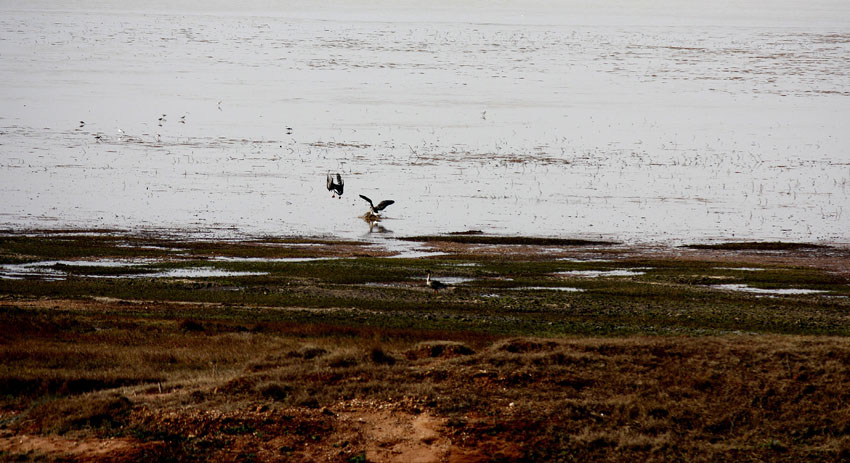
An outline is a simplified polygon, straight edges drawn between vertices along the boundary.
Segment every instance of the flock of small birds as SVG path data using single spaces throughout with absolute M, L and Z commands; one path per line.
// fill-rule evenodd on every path
M 163 127 L 167 122 L 167 114 L 163 113 L 157 118 L 157 127 Z M 100 132 L 92 134 L 98 143 L 104 141 L 106 137 L 103 133 Z M 290 126 L 285 126 L 285 133 L 288 135 L 293 135 L 294 129 Z M 178 123 L 185 124 L 188 113 L 179 117 Z M 86 122 L 80 119 L 78 128 L 82 129 L 86 126 Z M 217 107 L 218 111 L 223 111 L 222 106 L 222 100 L 218 100 Z M 120 127 L 117 130 L 122 137 L 126 135 L 124 131 Z M 160 134 L 157 134 L 157 142 L 161 141 Z
M 167 114 L 163 113 L 157 120 L 157 126 L 162 127 L 167 121 Z M 96 133 L 92 134 L 95 140 L 99 143 L 105 140 L 106 136 L 101 132 Z M 188 114 L 181 115 L 178 120 L 178 123 L 182 124 L 186 124 L 186 118 Z M 116 130 L 121 137 L 126 137 L 127 135 L 123 129 L 119 127 Z M 80 119 L 78 128 L 82 129 L 86 126 L 86 122 Z M 161 139 L 160 134 L 156 134 L 156 141 L 160 143 Z
M 370 229 L 377 222 L 381 220 L 380 213 L 389 206 L 396 202 L 393 200 L 384 200 L 375 205 L 370 198 L 360 193 L 359 197 L 366 201 L 369 205 L 369 211 L 364 215 L 364 219 L 370 223 Z M 332 193 L 332 198 L 341 198 L 344 192 L 344 181 L 339 173 L 332 174 L 328 171 L 326 181 L 327 190 Z M 427 270 L 425 285 L 436 292 L 449 286 L 436 280 L 431 279 L 431 271 Z

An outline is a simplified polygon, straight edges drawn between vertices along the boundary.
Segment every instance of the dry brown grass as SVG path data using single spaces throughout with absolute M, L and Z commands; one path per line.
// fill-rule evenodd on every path
M 149 459 L 184 461 L 280 460 L 345 461 L 363 456 L 393 460 L 385 449 L 432 450 L 434 458 L 461 461 L 620 461 L 625 460 L 680 461 L 837 461 L 850 456 L 850 339 L 829 337 L 777 336 L 583 338 L 508 338 L 471 345 L 460 341 L 385 338 L 376 333 L 297 335 L 268 326 L 250 331 L 224 322 L 194 322 L 190 330 L 184 320 L 100 319 L 84 312 L 74 324 L 67 313 L 53 330 L 29 331 L 2 346 L 3 433 L 21 436 L 66 436 L 70 440 L 119 437 L 137 443 L 114 454 L 88 458 L 106 461 Z M 376 446 L 381 426 L 401 420 L 408 427 L 424 413 L 435 430 L 425 443 L 408 441 L 391 432 L 385 447 Z M 13 453 L 8 458 L 37 459 L 61 454 Z M 24 325 L 36 322 L 22 315 Z

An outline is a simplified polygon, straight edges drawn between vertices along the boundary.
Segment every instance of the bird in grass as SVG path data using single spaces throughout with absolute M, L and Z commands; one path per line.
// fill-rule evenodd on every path
M 344 186 L 344 182 L 338 172 L 335 176 L 335 180 L 333 174 L 327 173 L 327 189 L 332 192 L 332 197 L 336 196 L 340 198 L 343 194 Z
M 370 207 L 370 214 L 375 216 L 379 216 L 380 212 L 381 211 L 390 205 L 394 204 L 394 200 L 384 200 L 380 202 L 377 206 L 374 205 L 371 199 L 361 194 L 360 197 L 369 203 Z
M 431 280 L 431 271 L 428 269 L 426 279 L 425 285 L 433 289 L 436 294 L 440 289 L 442 289 L 449 287 L 445 284 L 436 280 Z

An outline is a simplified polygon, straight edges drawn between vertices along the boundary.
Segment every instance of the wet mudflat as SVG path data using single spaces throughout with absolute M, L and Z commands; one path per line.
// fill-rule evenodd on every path
M 321 10 L 305 4 L 227 6 L 156 3 L 158 10 L 139 11 L 111 1 L 62 5 L 4 2 L 0 23 L 1 187 L 0 223 L 12 227 L 115 227 L 142 230 L 190 230 L 201 236 L 285 235 L 367 239 L 370 229 L 357 219 L 367 208 L 357 195 L 394 200 L 380 231 L 403 236 L 479 229 L 490 233 L 678 243 L 734 237 L 738 239 L 848 242 L 850 180 L 846 68 L 850 59 L 850 13 L 843 1 L 817 8 L 752 1 L 724 13 L 693 5 L 615 9 L 567 3 L 556 5 L 445 5 L 446 9 L 344 2 Z M 324 189 L 324 177 L 330 170 L 346 178 L 346 194 L 337 201 Z

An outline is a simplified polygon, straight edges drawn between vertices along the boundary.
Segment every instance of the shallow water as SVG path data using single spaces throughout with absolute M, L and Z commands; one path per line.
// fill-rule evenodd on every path
M 260 257 L 243 257 L 221 256 L 216 256 L 210 259 L 214 261 L 235 262 L 248 262 L 271 263 L 296 263 L 311 262 L 327 260 L 336 260 L 341 258 L 339 257 L 288 257 L 282 258 Z
M 570 287 L 559 287 L 537 286 L 533 286 L 531 287 L 526 287 L 510 288 L 513 290 L 534 290 L 551 291 L 574 292 L 581 292 L 586 291 L 582 288 Z
M 0 279 L 27 279 L 60 280 L 68 277 L 68 272 L 60 267 L 62 266 L 71 267 L 92 267 L 123 268 L 150 264 L 156 261 L 144 258 L 135 258 L 133 259 L 108 259 L 86 260 L 61 260 L 43 261 L 20 264 L 4 264 L 0 265 Z
M 146 12 L 118 1 L 42 2 L 5 1 L 0 8 L 0 227 L 112 227 L 136 229 L 178 229 L 205 235 L 316 235 L 384 241 L 386 237 L 480 229 L 488 233 L 667 242 L 699 241 L 719 238 L 850 242 L 850 132 L 845 129 L 850 116 L 850 5 L 842 1 L 737 2 L 734 9 L 701 7 L 677 1 L 590 6 L 575 2 L 438 3 L 428 8 L 408 2 L 333 2 L 324 10 L 305 2 L 250 1 L 237 7 L 221 2 L 157 2 L 146 2 Z M 360 219 L 367 206 L 357 195 L 394 200 L 379 227 L 370 227 Z M 327 171 L 342 173 L 346 189 L 343 199 L 332 199 L 324 184 Z
M 633 276 L 645 275 L 644 271 L 627 270 L 619 269 L 617 270 L 609 270 L 605 271 L 595 270 L 579 270 L 558 272 L 554 275 L 573 277 L 595 278 L 606 277 Z
M 172 269 L 164 271 L 138 275 L 126 276 L 126 278 L 201 278 L 224 277 L 256 276 L 267 275 L 268 272 L 232 271 L 206 267 L 195 267 L 191 268 L 186 268 Z
M 765 268 L 753 267 L 716 267 L 713 269 L 720 270 L 724 270 L 743 271 L 752 272 L 763 271 L 767 270 Z
M 433 275 L 434 279 L 445 284 L 452 285 L 457 285 L 476 280 L 474 279 L 476 278 L 464 277 L 440 276 Z
M 792 288 L 772 289 L 768 289 L 752 287 L 744 284 L 722 284 L 720 285 L 713 285 L 710 287 L 717 289 L 743 292 L 768 295 L 802 295 L 826 293 L 828 291 L 809 289 Z
M 21 264 L 8 264 L 0 265 L 0 279 L 23 279 L 62 280 L 68 277 L 69 271 L 59 266 L 74 267 L 94 267 L 123 268 L 154 264 L 158 262 L 153 259 L 99 259 L 95 260 L 65 260 L 43 261 Z M 191 267 L 165 270 L 157 272 L 143 272 L 136 274 L 102 275 L 88 276 L 95 278 L 198 278 L 252 276 L 266 275 L 267 272 L 230 271 L 209 267 Z M 254 259 L 226 258 L 217 258 L 212 260 L 237 261 L 254 261 Z M 298 259 L 293 262 L 311 261 L 320 259 Z M 277 261 L 274 259 L 265 259 L 262 261 Z M 293 260 L 283 260 L 288 263 Z

